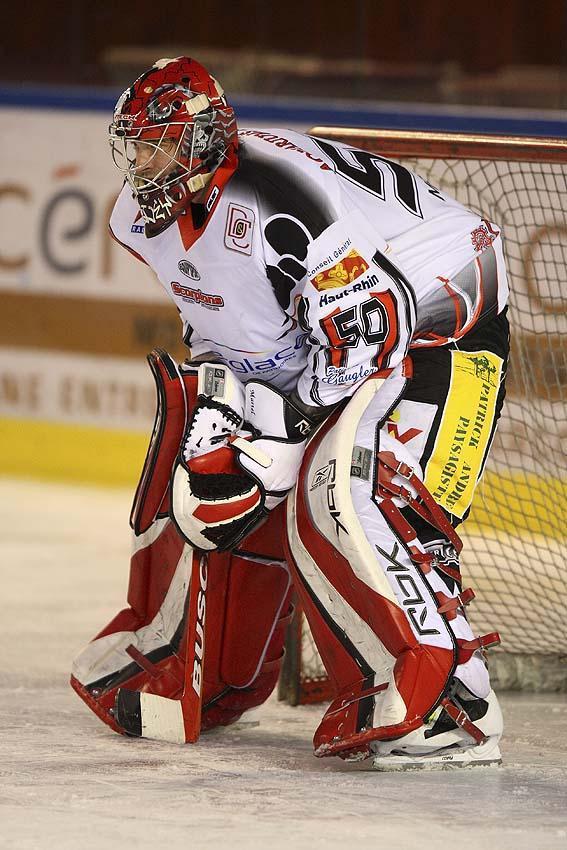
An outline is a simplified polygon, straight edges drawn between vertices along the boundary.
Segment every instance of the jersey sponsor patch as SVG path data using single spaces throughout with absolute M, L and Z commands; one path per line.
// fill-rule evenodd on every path
M 354 370 L 347 371 L 346 367 L 336 367 L 332 366 L 328 366 L 322 379 L 322 383 L 334 386 L 339 386 L 352 384 L 361 381 L 380 370 L 376 367 L 365 367 L 361 365 Z
M 251 375 L 258 373 L 266 374 L 275 372 L 282 368 L 289 361 L 295 358 L 304 348 L 309 335 L 306 331 L 298 335 L 291 344 L 273 353 L 269 356 L 265 356 L 260 359 L 250 356 L 239 359 L 232 358 L 225 352 L 212 348 L 210 352 L 211 356 L 216 356 L 220 358 L 230 367 L 232 371 L 241 375 Z M 250 355 L 257 354 L 263 354 L 263 352 L 246 352 Z
M 185 302 L 197 304 L 208 309 L 215 310 L 221 309 L 224 305 L 224 299 L 219 295 L 207 293 L 201 290 L 185 286 L 176 281 L 172 281 L 170 285 L 174 295 L 182 298 Z
M 323 271 L 311 278 L 311 282 L 318 291 L 342 287 L 351 283 L 357 278 L 368 270 L 369 266 L 356 250 L 353 248 L 344 258 L 328 269 Z
M 183 259 L 178 262 L 178 269 L 185 275 L 195 281 L 200 280 L 200 274 L 195 266 L 188 260 Z
M 377 276 L 372 274 L 366 278 L 357 282 L 351 287 L 343 289 L 339 292 L 332 294 L 326 292 L 320 296 L 319 303 L 320 308 L 336 301 L 347 297 L 352 294 L 363 292 L 370 289 L 374 286 L 378 287 L 380 286 L 380 282 Z
M 228 208 L 226 221 L 224 243 L 227 248 L 247 255 L 251 255 L 252 251 L 253 229 L 255 221 L 255 216 L 254 211 L 241 205 L 230 203 Z
M 487 449 L 494 420 L 496 404 L 503 364 L 503 360 L 492 352 L 486 351 L 473 352 L 451 351 L 451 377 L 448 395 L 433 451 L 426 468 L 425 484 L 437 502 L 449 512 L 461 518 L 470 506 Z
M 144 234 L 145 232 L 145 226 L 143 225 L 137 224 L 133 224 L 130 229 L 131 234 L 132 233 L 139 234 Z
M 247 130 L 238 131 L 239 137 L 254 136 L 272 144 L 279 148 L 284 148 L 302 155 L 311 161 L 318 164 L 320 169 L 327 171 L 331 170 L 330 166 L 324 162 L 321 158 L 299 147 L 284 137 L 272 133 L 255 130 Z

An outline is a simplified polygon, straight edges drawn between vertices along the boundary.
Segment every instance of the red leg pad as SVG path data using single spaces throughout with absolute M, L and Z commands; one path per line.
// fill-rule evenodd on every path
M 281 560 L 285 559 L 284 544 L 286 533 L 286 517 L 287 499 L 271 511 L 266 521 L 248 535 L 238 547 L 238 552 L 249 552 L 267 559 Z
M 371 741 L 395 739 L 422 726 L 426 715 L 437 700 L 453 667 L 454 655 L 450 650 L 424 645 L 419 645 L 402 653 L 397 659 L 394 668 L 394 678 L 396 686 L 406 705 L 406 715 L 402 722 L 373 727 L 360 730 L 359 714 L 361 703 L 365 700 L 386 691 L 389 685 L 385 683 L 376 687 L 365 687 L 364 681 L 359 681 L 351 688 L 345 690 L 332 702 L 314 736 L 315 755 L 320 756 L 338 755 L 344 758 L 366 758 L 369 754 Z
M 333 426 L 324 425 L 308 446 L 296 490 L 296 517 L 291 516 L 288 558 L 296 587 L 323 660 L 338 695 L 327 711 L 314 739 L 316 755 L 364 753 L 370 741 L 398 737 L 422 725 L 424 719 L 443 697 L 456 663 L 455 647 L 442 648 L 418 640 L 401 605 L 365 582 L 345 554 L 323 532 L 326 516 L 316 496 L 309 502 L 311 476 L 314 468 L 332 453 L 329 447 L 315 461 L 318 445 Z M 325 587 L 330 585 L 336 590 L 336 597 L 325 594 Z M 363 657 L 360 648 L 367 647 Z
M 158 512 L 167 502 L 171 471 L 180 446 L 189 412 L 196 402 L 197 386 L 197 371 L 180 374 L 176 364 L 167 352 L 157 349 L 150 353 L 147 359 L 155 381 L 157 397 L 157 408 L 153 431 L 139 483 L 135 495 L 130 520 L 131 526 L 138 535 L 148 530 L 157 516 L 162 515 Z
M 281 663 L 286 626 L 290 616 L 289 592 L 291 580 L 284 564 L 259 563 L 228 553 L 211 552 L 208 556 L 207 611 L 205 621 L 205 658 L 204 663 L 202 729 L 232 722 L 244 711 L 265 701 L 276 684 Z M 185 642 L 174 622 L 170 625 L 167 640 L 145 655 L 140 650 L 140 634 L 160 628 L 160 616 L 171 622 L 171 601 L 166 598 L 184 551 L 184 543 L 171 522 L 153 542 L 133 555 L 128 594 L 129 607 L 121 611 L 96 637 L 87 650 L 89 658 L 78 657 L 77 676 L 72 676 L 72 686 L 93 711 L 115 731 L 120 731 L 114 720 L 113 711 L 118 687 L 149 692 L 174 699 L 182 694 L 185 672 Z M 105 658 L 114 641 L 107 640 L 115 634 L 119 649 L 110 667 Z M 101 639 L 100 656 L 95 645 Z M 267 532 L 266 545 L 271 538 Z
M 233 556 L 231 565 L 220 674 L 223 681 L 231 687 L 240 688 L 248 687 L 258 674 L 266 646 L 269 641 L 290 585 L 289 571 L 283 565 L 271 564 L 261 564 Z M 247 625 L 253 623 L 253 628 Z

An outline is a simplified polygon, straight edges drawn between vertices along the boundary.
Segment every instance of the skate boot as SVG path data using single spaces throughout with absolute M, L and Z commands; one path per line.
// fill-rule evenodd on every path
M 375 742 L 372 747 L 374 753 L 373 768 L 380 771 L 440 769 L 473 766 L 484 766 L 497 767 L 501 762 L 499 743 L 503 728 L 502 714 L 496 695 L 492 689 L 485 700 L 477 697 L 458 682 L 450 701 L 461 709 L 460 715 L 452 705 L 440 705 L 428 719 L 426 725 L 396 740 Z M 482 734 L 485 740 L 478 740 L 466 728 L 468 719 Z

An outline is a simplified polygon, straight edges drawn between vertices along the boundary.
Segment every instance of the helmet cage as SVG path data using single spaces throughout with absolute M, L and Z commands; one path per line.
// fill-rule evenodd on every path
M 228 155 L 226 133 L 222 131 L 233 123 L 234 117 L 231 107 L 214 108 L 205 93 L 195 94 L 179 86 L 164 87 L 147 107 L 134 114 L 121 111 L 129 92 L 119 100 L 113 121 L 109 129 L 109 140 L 114 164 L 123 175 L 137 198 L 146 223 L 154 224 L 169 219 L 173 210 L 187 194 L 191 196 L 206 186 L 213 172 Z M 174 112 L 178 112 L 182 102 L 187 117 L 182 120 L 166 120 Z M 139 151 L 142 145 L 152 151 L 141 163 L 137 163 Z M 158 170 L 152 169 L 152 163 L 159 164 Z

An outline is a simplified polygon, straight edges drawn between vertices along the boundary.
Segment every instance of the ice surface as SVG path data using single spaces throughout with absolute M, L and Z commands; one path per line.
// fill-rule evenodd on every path
M 124 604 L 129 558 L 129 493 L 7 481 L 0 481 L 1 615 L 0 848 L 76 850 L 119 848 L 260 848 L 401 848 L 473 850 L 567 850 L 567 696 L 502 696 L 507 727 L 502 749 L 506 765 L 498 770 L 476 769 L 434 773 L 376 774 L 366 764 L 350 766 L 338 760 L 316 760 L 311 753 L 311 737 L 322 710 L 318 707 L 291 708 L 272 701 L 247 717 L 260 723 L 206 734 L 197 745 L 178 746 L 120 737 L 101 724 L 67 686 L 72 657 Z

